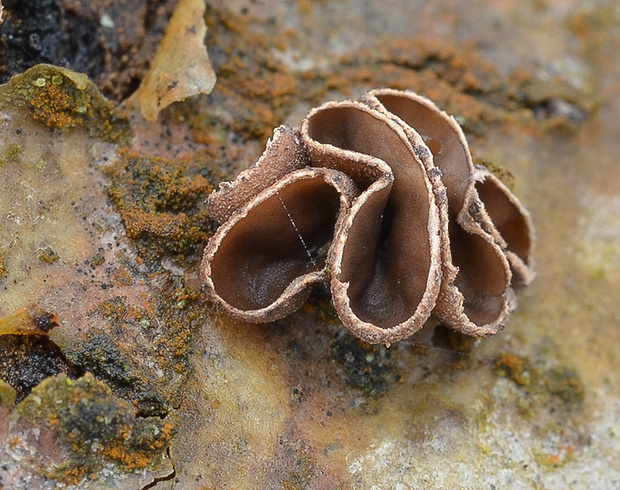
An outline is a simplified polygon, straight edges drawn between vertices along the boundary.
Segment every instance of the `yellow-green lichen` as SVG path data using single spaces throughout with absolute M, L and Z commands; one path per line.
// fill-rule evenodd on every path
M 28 108 L 34 120 L 46 126 L 63 131 L 76 127 L 84 127 L 92 137 L 122 144 L 126 144 L 131 136 L 131 131 L 128 120 L 119 114 L 112 103 L 103 97 L 95 85 L 84 75 L 63 68 L 40 63 L 22 74 L 15 75 L 8 83 L 0 87 L 0 109 L 5 109 L 12 106 Z

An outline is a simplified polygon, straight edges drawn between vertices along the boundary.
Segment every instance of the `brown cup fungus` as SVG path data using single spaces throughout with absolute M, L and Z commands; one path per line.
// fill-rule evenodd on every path
M 414 334 L 432 315 L 448 326 L 469 335 L 484 336 L 497 332 L 514 306 L 516 290 L 531 282 L 533 228 L 529 214 L 510 190 L 483 167 L 474 167 L 464 135 L 457 122 L 427 99 L 410 92 L 382 89 L 371 91 L 357 101 L 329 102 L 310 112 L 297 130 L 284 126 L 277 128 L 257 164 L 242 172 L 233 183 L 223 183 L 206 202 L 211 215 L 222 224 L 207 245 L 202 265 L 209 297 L 234 318 L 260 323 L 282 318 L 297 309 L 307 297 L 313 284 L 329 283 L 335 308 L 345 327 L 365 342 L 390 344 Z

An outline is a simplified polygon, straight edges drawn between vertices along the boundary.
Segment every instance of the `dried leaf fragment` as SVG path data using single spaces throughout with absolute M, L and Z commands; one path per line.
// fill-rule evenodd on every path
M 390 344 L 409 336 L 422 327 L 432 315 L 454 329 L 470 335 L 483 336 L 498 332 L 515 303 L 515 290 L 531 282 L 533 227 L 528 212 L 510 190 L 483 168 L 475 168 L 463 133 L 454 119 L 437 108 L 431 101 L 411 92 L 383 89 L 370 91 L 358 101 L 329 102 L 309 112 L 299 130 L 283 127 L 277 128 L 262 157 L 232 183 L 225 183 L 208 198 L 209 213 L 223 223 L 206 247 L 203 266 L 208 295 L 233 317 L 261 323 L 285 316 L 300 306 L 314 282 L 329 283 L 337 313 L 350 332 L 366 342 Z
M 204 0 L 180 0 L 167 28 L 149 72 L 142 82 L 137 95 L 143 117 L 149 121 L 155 121 L 160 111 L 174 102 L 183 100 L 193 95 L 210 93 L 216 81 L 215 73 L 212 68 L 204 41 L 207 30 L 204 17 L 206 7 Z
M 58 325 L 58 319 L 56 313 L 44 311 L 36 305 L 28 307 L 21 307 L 11 316 L 0 318 L 0 335 L 47 335 L 50 330 Z

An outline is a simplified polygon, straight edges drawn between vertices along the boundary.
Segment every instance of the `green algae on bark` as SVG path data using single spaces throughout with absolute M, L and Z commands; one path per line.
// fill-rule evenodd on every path
M 39 64 L 21 74 L 16 75 L 6 84 L 0 87 L 0 111 L 12 106 L 27 108 L 33 119 L 47 127 L 64 131 L 76 127 L 85 127 L 91 137 L 118 144 L 128 144 L 131 133 L 129 121 L 117 111 L 113 104 L 104 97 L 86 75 L 53 65 Z

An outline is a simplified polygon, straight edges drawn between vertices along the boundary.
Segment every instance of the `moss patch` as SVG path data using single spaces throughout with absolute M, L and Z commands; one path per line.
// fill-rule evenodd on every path
M 109 462 L 127 472 L 144 469 L 159 462 L 174 432 L 172 424 L 159 418 L 136 418 L 134 409 L 129 403 L 115 397 L 109 387 L 89 374 L 75 381 L 62 374 L 56 377 L 49 378 L 39 385 L 18 407 L 18 414 L 24 420 L 38 426 L 45 426 L 58 434 L 60 440 L 71 452 L 71 456 L 60 463 L 38 467 L 37 471 L 67 484 L 78 484 L 85 476 L 98 474 Z
M 90 372 L 110 386 L 117 395 L 132 402 L 142 416 L 164 416 L 179 405 L 180 392 L 189 370 L 190 344 L 194 330 L 207 320 L 207 305 L 198 291 L 172 279 L 162 283 L 160 289 L 150 297 L 145 306 L 139 306 L 120 296 L 101 302 L 89 315 L 94 324 L 103 324 L 105 328 L 92 328 L 85 332 L 80 342 L 65 350 L 67 357 L 84 371 Z

